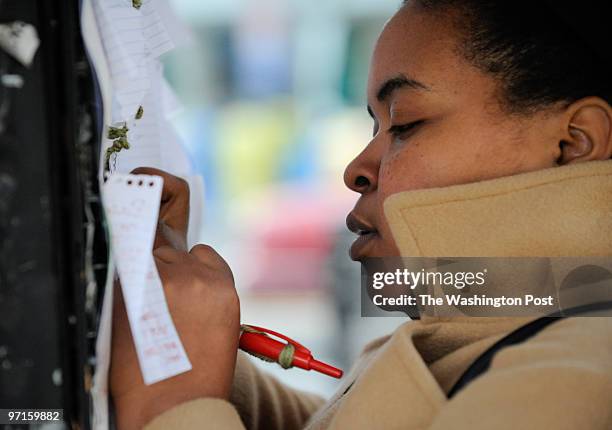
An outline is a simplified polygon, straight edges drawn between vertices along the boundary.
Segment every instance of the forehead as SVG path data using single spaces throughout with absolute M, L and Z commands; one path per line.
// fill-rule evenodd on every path
M 434 90 L 439 89 L 457 87 L 467 78 L 465 69 L 470 67 L 457 53 L 457 33 L 454 28 L 451 18 L 438 14 L 434 14 L 423 11 L 418 7 L 410 4 L 399 10 L 385 26 L 376 44 L 372 58 L 368 83 L 368 95 L 373 96 L 380 85 L 386 80 L 400 74 L 406 75 L 423 83 Z

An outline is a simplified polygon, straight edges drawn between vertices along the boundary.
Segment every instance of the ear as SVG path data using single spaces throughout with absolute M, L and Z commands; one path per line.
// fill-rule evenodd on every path
M 560 156 L 557 162 L 561 165 L 579 162 L 597 160 L 603 160 L 612 158 L 612 107 L 604 100 L 598 97 L 586 97 L 575 102 L 566 108 L 563 126 L 563 136 L 560 142 Z

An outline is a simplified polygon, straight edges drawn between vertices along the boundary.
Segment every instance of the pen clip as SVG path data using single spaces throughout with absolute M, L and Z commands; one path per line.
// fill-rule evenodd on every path
M 286 336 L 274 331 L 265 328 L 252 325 L 247 325 L 255 330 L 266 334 L 272 336 L 279 338 L 293 345 L 296 349 L 308 354 L 311 355 L 311 351 L 299 343 L 292 339 Z

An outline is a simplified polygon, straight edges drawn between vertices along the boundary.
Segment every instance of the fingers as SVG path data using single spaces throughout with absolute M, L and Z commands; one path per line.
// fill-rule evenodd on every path
M 164 185 L 162 193 L 162 203 L 171 200 L 177 199 L 189 201 L 189 187 L 187 182 L 183 179 L 162 170 L 150 167 L 140 167 L 135 169 L 130 173 L 135 174 L 141 174 L 161 176 L 164 181 Z
M 193 247 L 189 253 L 178 250 L 171 246 L 161 246 L 153 251 L 153 256 L 157 259 L 166 264 L 172 264 L 186 261 L 190 257 L 188 256 L 194 257 L 201 263 L 203 263 L 208 266 L 227 266 L 227 263 L 211 246 L 200 244 Z
M 224 265 L 228 264 L 225 261 L 211 246 L 203 244 L 198 244 L 191 248 L 189 253 L 195 257 L 200 261 L 205 264 L 210 265 L 219 264 L 221 261 Z
M 176 249 L 170 246 L 161 246 L 153 251 L 153 255 L 156 260 L 160 260 L 162 263 L 169 264 L 176 263 L 184 260 L 185 252 Z
M 186 202 L 188 206 L 189 198 L 189 185 L 185 180 L 162 170 L 150 167 L 140 167 L 135 169 L 130 173 L 135 174 L 139 174 L 154 175 L 162 177 L 164 182 L 161 200 L 162 204 L 172 201 Z
M 193 247 L 190 251 L 189 254 L 194 257 L 202 263 L 211 264 L 222 262 L 226 264 L 225 260 L 209 245 L 199 244 Z M 161 246 L 153 251 L 153 256 L 168 264 L 182 261 L 187 254 L 183 251 L 178 250 L 171 246 Z
M 180 251 L 186 252 L 188 251 L 185 233 L 171 228 L 164 220 L 160 220 L 157 225 L 153 248 L 154 250 L 164 246 L 170 246 Z
M 230 279 L 233 284 L 233 275 L 230 268 L 224 259 L 211 247 L 207 245 L 195 245 L 189 253 L 177 250 L 170 246 L 162 246 L 154 250 L 153 253 L 160 277 L 164 280 L 170 275 L 174 277 L 187 275 L 194 276 L 196 273 L 204 278 L 219 277 Z
M 174 176 L 167 172 L 156 168 L 150 167 L 146 167 L 142 166 L 134 169 L 129 173 L 137 175 L 139 174 L 150 175 L 161 176 L 164 180 L 165 183 L 168 180 L 172 181 L 172 179 Z
M 188 183 L 183 179 L 158 169 L 150 167 L 138 167 L 131 172 L 134 174 L 143 174 L 159 176 L 163 178 L 163 184 L 159 220 L 178 234 L 173 236 L 180 237 L 179 242 L 186 242 L 186 237 L 189 220 L 189 207 L 190 193 Z M 160 239 L 156 245 L 174 242 L 166 238 L 166 240 Z M 182 249 L 187 250 L 185 245 Z
M 130 173 L 133 174 L 142 174 L 155 175 L 162 176 L 167 175 L 167 173 L 159 169 L 148 167 L 141 166 L 132 170 Z
M 231 278 L 233 283 L 233 274 L 230 267 L 224 259 L 210 246 L 202 244 L 198 244 L 191 249 L 190 254 L 194 257 L 199 261 L 209 267 L 220 271 Z

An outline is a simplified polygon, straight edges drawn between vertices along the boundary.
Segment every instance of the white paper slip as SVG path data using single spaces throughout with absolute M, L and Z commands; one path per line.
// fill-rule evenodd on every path
M 162 177 L 145 175 L 113 174 L 104 184 L 102 193 L 107 217 L 109 224 L 113 256 L 121 283 L 124 300 L 144 381 L 148 385 L 190 370 L 191 365 L 174 326 L 167 304 L 162 285 L 152 254 L 153 242 L 157 224 L 163 181 Z
M 114 106 L 112 112 L 113 123 L 125 121 L 135 116 L 139 106 L 151 87 L 151 65 L 157 63 L 157 58 L 175 47 L 163 19 L 157 11 L 158 2 L 150 0 L 144 1 L 140 9 L 133 8 L 131 1 L 121 0 L 98 0 L 93 4 L 110 70 L 114 91 Z
M 122 151 L 114 157 L 111 167 L 116 172 L 127 173 L 137 167 L 145 166 L 163 169 L 163 162 L 161 148 L 163 140 L 160 132 L 163 127 L 171 127 L 172 125 L 167 123 L 160 112 L 161 88 L 159 84 L 162 77 L 162 64 L 151 64 L 150 78 L 153 84 L 144 99 L 140 102 L 143 109 L 143 114 L 140 120 L 130 119 L 127 124 L 129 129 L 128 138 L 130 149 Z

